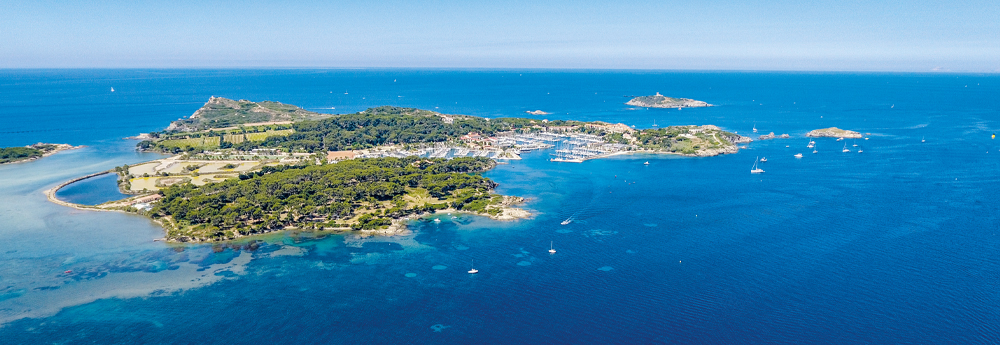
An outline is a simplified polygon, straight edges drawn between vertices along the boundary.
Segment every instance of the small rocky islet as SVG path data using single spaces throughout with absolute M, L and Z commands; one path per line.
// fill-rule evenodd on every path
M 709 107 L 713 105 L 703 101 L 693 100 L 695 99 L 666 97 L 657 92 L 655 95 L 649 96 L 642 96 L 633 98 L 625 104 L 627 105 L 651 108 L 682 108 L 705 107 Z
M 861 133 L 853 131 L 840 129 L 836 127 L 829 127 L 831 128 L 818 129 L 810 131 L 805 135 L 808 137 L 824 137 L 847 138 L 852 138 L 859 139 L 863 137 Z

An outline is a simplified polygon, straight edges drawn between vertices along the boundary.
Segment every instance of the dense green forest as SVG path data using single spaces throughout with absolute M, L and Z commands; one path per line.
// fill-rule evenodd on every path
M 191 184 L 178 184 L 160 191 L 163 197 L 150 212 L 151 216 L 164 222 L 170 238 L 224 239 L 242 235 L 265 232 L 292 226 L 299 228 L 351 227 L 355 229 L 374 229 L 390 225 L 392 219 L 419 212 L 450 207 L 480 213 L 490 213 L 487 206 L 498 203 L 501 197 L 491 193 L 496 184 L 490 180 L 470 173 L 481 172 L 492 168 L 496 163 L 486 158 L 426 159 L 412 157 L 396 158 L 359 159 L 324 165 L 266 167 L 259 171 L 246 174 L 237 179 L 197 187 Z
M 388 144 L 404 144 L 441 142 L 456 139 L 471 132 L 492 135 L 498 132 L 520 129 L 535 125 L 541 125 L 541 121 L 524 118 L 503 118 L 491 119 L 459 115 L 447 116 L 452 121 L 446 122 L 442 115 L 429 111 L 411 108 L 383 106 L 352 114 L 337 115 L 327 119 L 300 121 L 290 125 L 294 132 L 288 135 L 274 136 L 258 141 L 246 141 L 239 143 L 223 141 L 219 145 L 210 148 L 232 148 L 246 151 L 257 148 L 280 148 L 310 152 L 333 151 L 368 148 Z M 138 145 L 143 149 L 170 152 L 181 152 L 183 148 L 163 142 L 145 141 Z M 545 125 L 582 124 L 578 122 L 552 121 Z M 213 134 L 193 133 L 193 138 Z
M 38 149 L 26 147 L 10 147 L 6 148 L 0 148 L 0 164 L 14 162 L 28 159 L 37 158 L 43 156 L 44 152 Z

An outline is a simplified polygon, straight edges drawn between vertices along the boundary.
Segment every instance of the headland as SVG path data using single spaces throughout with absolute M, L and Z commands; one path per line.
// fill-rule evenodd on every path
M 62 151 L 80 148 L 84 146 L 75 146 L 68 144 L 37 143 L 23 147 L 14 147 L 0 148 L 0 164 L 14 163 L 30 161 L 49 156 Z

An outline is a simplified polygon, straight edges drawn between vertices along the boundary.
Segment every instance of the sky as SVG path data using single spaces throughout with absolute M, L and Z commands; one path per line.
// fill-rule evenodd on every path
M 248 67 L 309 68 L 516 68 L 726 70 L 876 71 L 911 71 L 1000 72 L 1000 1 L 895 1 L 784 1 L 544 1 L 244 1 L 0 1 L 0 68 L 244 68 Z

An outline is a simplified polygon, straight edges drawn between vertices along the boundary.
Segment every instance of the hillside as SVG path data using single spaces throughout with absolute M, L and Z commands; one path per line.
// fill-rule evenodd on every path
M 177 120 L 171 123 L 165 132 L 190 132 L 211 129 L 224 128 L 248 124 L 275 123 L 287 123 L 305 120 L 314 120 L 327 118 L 333 115 L 323 114 L 305 110 L 297 106 L 268 101 L 256 102 L 245 100 L 232 100 L 220 97 L 211 97 L 209 101 L 188 118 Z

